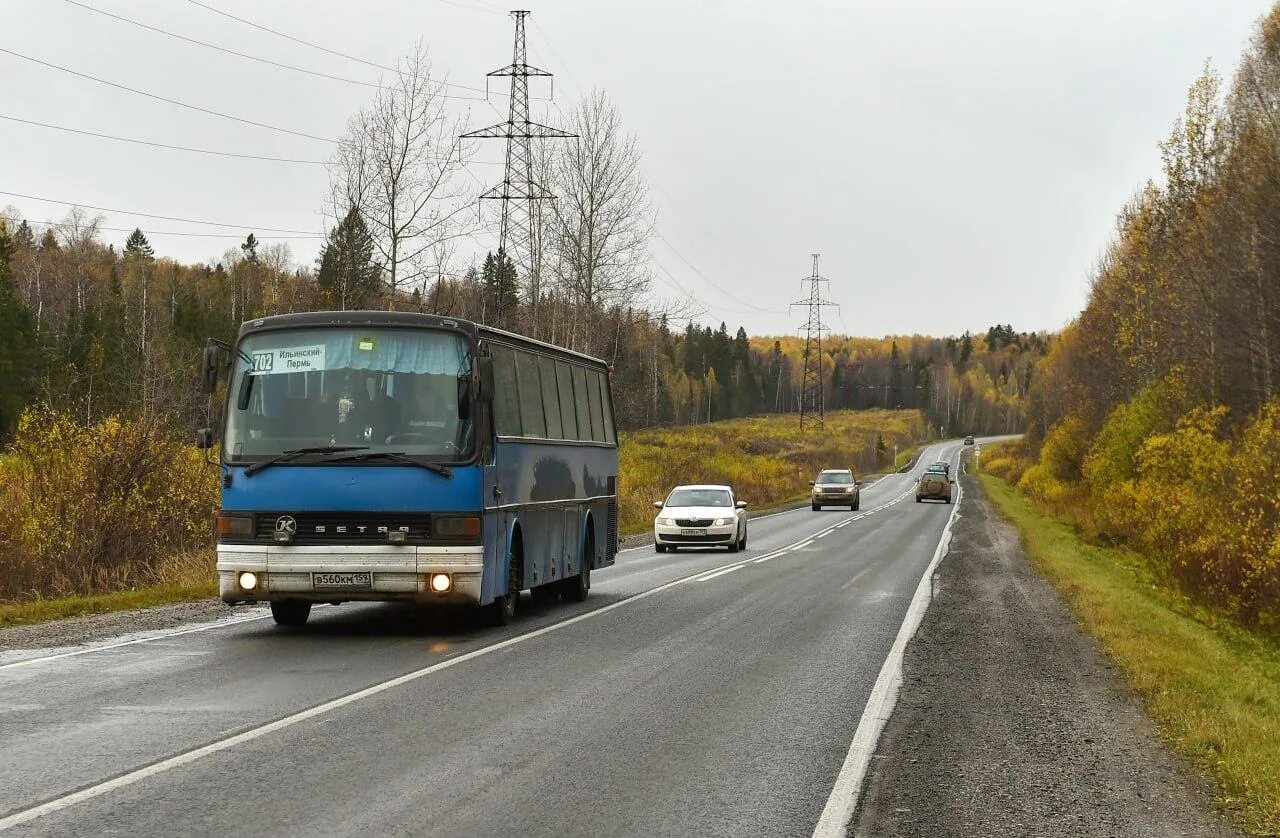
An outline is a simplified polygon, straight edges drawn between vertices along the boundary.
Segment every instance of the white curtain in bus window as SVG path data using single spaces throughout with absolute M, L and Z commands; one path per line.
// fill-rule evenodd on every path
M 543 412 L 542 391 L 538 369 L 537 357 L 527 352 L 516 350 L 516 361 L 522 433 L 524 437 L 535 437 L 542 438 L 546 436 L 546 424 Z
M 587 384 L 591 431 L 591 439 L 598 442 L 606 442 L 601 404 L 601 373 L 593 370 L 587 373 Z
M 445 332 L 385 329 L 365 330 L 327 328 L 256 333 L 247 342 L 247 351 L 254 360 L 253 374 L 267 376 L 301 372 L 356 370 L 458 376 L 470 375 L 468 347 L 461 336 Z
M 563 361 L 556 361 L 556 378 L 563 428 L 563 438 L 571 440 L 578 439 L 577 419 L 573 393 L 572 373 L 569 364 Z
M 514 354 L 511 349 L 501 346 L 493 346 L 491 352 L 494 362 L 495 384 L 495 395 L 493 406 L 496 433 L 501 436 L 521 436 L 521 428 Z
M 555 360 L 546 356 L 538 356 L 538 362 L 541 380 L 543 405 L 547 428 L 547 438 L 552 439 L 564 439 L 556 379 Z

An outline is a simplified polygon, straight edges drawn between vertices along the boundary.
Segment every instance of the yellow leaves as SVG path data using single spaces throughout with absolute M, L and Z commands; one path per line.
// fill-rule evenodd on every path
M 11 456 L 0 473 L 0 501 L 7 512 L 0 521 L 0 598 L 13 598 L 28 594 L 92 593 L 151 581 L 158 563 L 170 554 L 203 546 L 209 542 L 211 517 L 217 501 L 216 471 L 206 465 L 200 451 L 163 433 L 156 425 L 137 419 L 110 417 L 88 427 L 77 424 L 69 415 L 46 409 L 31 409 L 20 418 Z

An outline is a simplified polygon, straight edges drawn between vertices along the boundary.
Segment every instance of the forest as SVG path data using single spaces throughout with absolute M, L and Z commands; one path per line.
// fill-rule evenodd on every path
M 1027 399 L 1030 452 L 1039 460 L 1033 468 L 1011 472 L 1025 492 L 1072 517 L 1096 537 L 1140 549 L 1167 582 L 1248 624 L 1274 628 L 1280 620 L 1280 494 L 1274 490 L 1280 459 L 1280 286 L 1280 241 L 1275 234 L 1280 215 L 1280 10 L 1279 6 L 1260 22 L 1229 83 L 1209 67 L 1189 90 L 1185 110 L 1161 144 L 1162 176 L 1142 186 L 1119 213 L 1114 237 L 1096 267 L 1086 308 L 1055 342 L 1037 372 Z

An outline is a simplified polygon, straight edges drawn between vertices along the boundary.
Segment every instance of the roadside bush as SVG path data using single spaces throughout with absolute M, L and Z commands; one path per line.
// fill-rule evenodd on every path
M 1089 440 L 1084 423 L 1077 417 L 1068 417 L 1049 430 L 1041 447 L 1039 461 L 1023 473 L 1017 484 L 1018 490 L 1058 514 L 1074 514 L 1083 518 L 1081 503 L 1083 494 L 1081 486 L 1082 468 Z
M 36 407 L 23 413 L 0 478 L 0 599 L 98 593 L 160 582 L 175 555 L 192 553 L 210 544 L 212 516 L 217 503 L 216 470 L 207 466 L 201 453 L 188 444 L 174 440 L 157 422 L 113 416 L 86 428 L 63 413 Z
M 1033 464 L 1024 437 L 994 445 L 984 446 L 977 464 L 981 471 L 995 476 L 1011 485 L 1016 485 Z

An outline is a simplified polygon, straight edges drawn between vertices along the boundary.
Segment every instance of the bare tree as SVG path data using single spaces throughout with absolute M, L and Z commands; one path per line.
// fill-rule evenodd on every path
M 476 199 L 461 178 L 469 149 L 462 144 L 465 119 L 448 113 L 443 84 L 431 78 L 428 54 L 420 43 L 412 54 L 400 62 L 396 76 L 376 93 L 373 101 L 350 120 L 346 134 L 330 163 L 332 216 L 339 221 L 352 206 L 358 208 L 365 219 L 386 272 L 391 307 L 402 290 L 421 286 L 427 278 L 442 272 L 433 255 L 442 243 L 471 233 L 465 222 Z
M 578 136 L 557 145 L 548 176 L 556 199 L 549 207 L 554 219 L 545 267 L 553 271 L 574 302 L 593 309 L 632 304 L 649 286 L 647 243 L 655 224 L 640 166 L 640 155 L 634 135 L 625 133 L 620 116 L 604 93 L 596 89 L 567 116 L 565 128 Z

